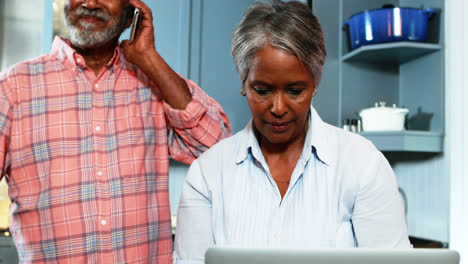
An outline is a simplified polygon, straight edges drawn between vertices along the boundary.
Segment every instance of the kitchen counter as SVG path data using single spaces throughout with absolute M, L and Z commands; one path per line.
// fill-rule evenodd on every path
M 19 262 L 18 257 L 17 251 L 13 241 L 13 238 L 10 236 L 3 236 L 3 233 L 0 237 L 0 263 L 5 263 L 10 264 L 17 263 Z

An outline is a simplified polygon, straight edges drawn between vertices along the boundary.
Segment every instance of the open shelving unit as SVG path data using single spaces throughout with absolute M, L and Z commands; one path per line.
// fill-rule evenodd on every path
M 382 151 L 400 151 L 423 152 L 441 152 L 443 148 L 443 135 L 439 132 L 417 131 L 390 131 L 388 132 L 362 132 L 361 135 L 372 141 L 377 148 Z
M 444 62 L 442 10 L 444 6 L 444 0 L 334 0 L 325 2 L 319 1 L 314 3 L 314 10 L 322 24 L 324 30 L 328 53 L 327 64 L 324 69 L 322 85 L 327 87 L 319 87 L 320 95 L 313 103 L 325 121 L 341 127 L 345 119 L 358 118 L 358 113 L 363 109 L 371 107 L 377 102 L 386 101 L 388 105 L 395 105 L 409 109 L 405 131 L 395 132 L 365 132 L 361 134 L 370 140 L 382 151 L 439 152 L 443 152 L 444 122 Z M 385 4 L 391 4 L 402 7 L 431 8 L 438 10 L 438 14 L 428 21 L 427 39 L 425 43 L 406 41 L 367 45 L 351 50 L 348 35 L 348 31 L 343 28 L 343 22 L 349 19 L 353 15 L 362 11 L 380 8 Z
M 404 41 L 402 42 L 398 42 L 378 44 L 363 46 L 346 54 L 342 57 L 342 61 L 347 62 L 358 62 L 379 64 L 377 63 L 386 64 L 392 64 L 399 65 L 426 55 L 440 50 L 441 46 L 437 44 L 409 42 Z
M 357 49 L 347 53 L 340 59 L 347 63 L 359 63 L 372 64 L 377 68 L 381 65 L 399 67 L 404 64 L 423 57 L 435 52 L 440 52 L 441 46 L 437 44 L 409 42 L 396 42 L 362 46 Z M 373 142 L 380 151 L 401 151 L 424 152 L 441 152 L 443 149 L 443 134 L 441 131 L 419 130 L 407 130 L 395 132 L 364 132 L 360 134 Z M 398 91 L 404 95 L 407 91 Z M 415 129 L 422 129 L 420 126 Z

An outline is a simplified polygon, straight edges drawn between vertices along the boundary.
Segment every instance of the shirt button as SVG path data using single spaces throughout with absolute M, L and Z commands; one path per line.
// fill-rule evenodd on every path
M 95 88 L 99 88 L 99 84 L 96 83 L 95 86 Z
M 98 171 L 98 175 L 101 176 L 103 175 L 103 172 L 102 171 Z
M 102 130 L 101 129 L 101 127 L 100 126 L 96 126 L 95 130 L 98 131 Z
M 107 223 L 107 221 L 105 220 L 101 220 L 101 225 L 106 225 Z

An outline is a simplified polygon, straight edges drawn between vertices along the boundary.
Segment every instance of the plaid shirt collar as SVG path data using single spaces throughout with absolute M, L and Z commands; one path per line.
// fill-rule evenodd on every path
M 83 69 L 87 68 L 84 57 L 71 47 L 71 43 L 69 39 L 66 39 L 56 36 L 53 42 L 52 47 L 51 54 L 59 60 L 68 69 L 76 74 L 79 67 Z M 119 42 L 119 45 L 115 48 L 113 57 L 110 60 L 105 66 L 108 69 L 112 69 L 117 72 L 128 66 L 128 64 L 123 54 L 122 49 Z

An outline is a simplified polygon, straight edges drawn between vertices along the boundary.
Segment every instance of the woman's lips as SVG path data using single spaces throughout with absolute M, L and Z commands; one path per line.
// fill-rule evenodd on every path
M 288 129 L 290 122 L 282 122 L 280 123 L 274 122 L 272 123 L 268 123 L 268 124 L 272 129 L 273 131 L 278 132 L 283 132 Z

